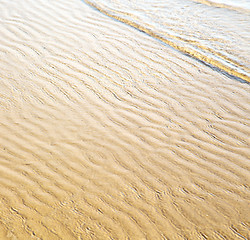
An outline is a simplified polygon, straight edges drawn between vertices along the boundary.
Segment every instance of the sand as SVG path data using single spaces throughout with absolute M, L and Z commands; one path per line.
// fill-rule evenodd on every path
M 249 239 L 249 208 L 250 104 L 250 85 L 232 79 L 194 59 L 133 28 L 106 16 L 78 0 L 42 0 L 12 1 L 2 0 L 0 4 L 0 148 L 0 239 L 204 239 Z

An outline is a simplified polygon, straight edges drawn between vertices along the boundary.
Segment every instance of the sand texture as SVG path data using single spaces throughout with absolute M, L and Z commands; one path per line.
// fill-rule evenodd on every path
M 0 239 L 41 239 L 45 240 L 98 239 L 140 240 L 181 239 L 249 239 L 250 216 L 249 212 L 250 148 L 250 86 L 227 76 L 138 30 L 102 14 L 82 1 L 74 0 L 0 0 L 0 197 Z

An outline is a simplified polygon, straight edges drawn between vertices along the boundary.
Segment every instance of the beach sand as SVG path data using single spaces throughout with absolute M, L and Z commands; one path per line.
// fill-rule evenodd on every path
M 2 0 L 0 4 L 0 148 L 0 239 L 187 239 L 249 239 L 249 208 L 250 104 L 250 85 L 231 78 L 139 31 L 104 15 L 79 0 L 40 0 L 12 1 Z

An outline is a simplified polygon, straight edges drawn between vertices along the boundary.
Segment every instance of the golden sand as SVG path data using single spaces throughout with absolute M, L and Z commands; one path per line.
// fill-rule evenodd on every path
M 144 239 L 249 239 L 249 208 L 250 104 L 250 85 L 233 80 L 189 57 L 132 28 L 103 15 L 78 0 L 11 1 L 3 0 L 0 4 L 0 148 L 0 239 Z

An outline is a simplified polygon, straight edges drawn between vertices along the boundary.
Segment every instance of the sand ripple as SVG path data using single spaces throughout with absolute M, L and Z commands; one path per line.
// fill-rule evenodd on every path
M 231 79 L 184 55 L 166 46 L 137 30 L 104 16 L 80 1 L 75 0 L 13 1 L 2 0 L 0 4 L 1 11 L 0 42 L 0 133 L 0 239 L 249 239 L 249 169 L 250 99 L 249 94 L 250 86 Z

